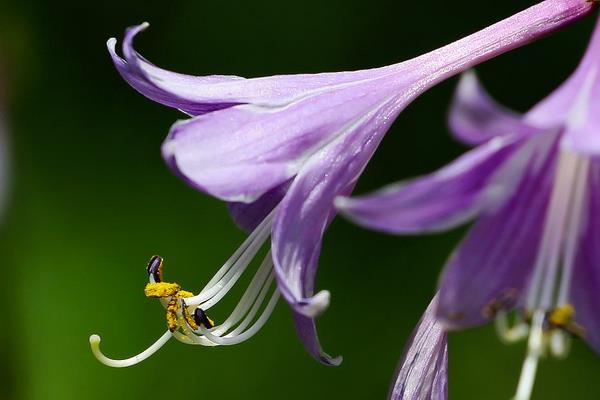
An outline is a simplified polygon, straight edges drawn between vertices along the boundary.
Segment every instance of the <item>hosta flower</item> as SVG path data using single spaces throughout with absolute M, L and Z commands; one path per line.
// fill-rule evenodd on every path
M 458 139 L 477 147 L 454 162 L 431 175 L 394 185 L 372 195 L 356 199 L 339 199 L 338 206 L 359 223 L 388 232 L 399 233 L 432 232 L 449 229 L 477 217 L 469 233 L 448 261 L 440 284 L 437 317 L 449 328 L 470 327 L 497 318 L 499 330 L 505 340 L 512 341 L 528 336 L 528 350 L 516 396 L 517 400 L 529 399 L 532 389 L 538 359 L 548 351 L 558 356 L 566 355 L 570 336 L 583 337 L 596 351 L 600 350 L 600 220 L 600 89 L 600 20 L 586 54 L 574 74 L 559 88 L 522 116 L 497 105 L 481 87 L 473 73 L 464 75 L 459 85 L 450 116 L 450 124 Z M 516 324 L 511 328 L 505 313 L 516 309 Z
M 442 325 L 436 318 L 436 310 L 437 298 L 434 298 L 423 315 L 407 344 L 397 369 L 389 395 L 389 400 L 447 400 L 447 375 L 448 353 L 447 335 Z
M 464 39 L 409 61 L 381 68 L 351 72 L 280 76 L 250 79 L 233 76 L 194 77 L 163 70 L 144 59 L 133 48 L 134 37 L 148 25 L 144 24 L 127 30 L 123 43 L 123 58 L 115 52 L 116 39 L 109 40 L 108 47 L 117 70 L 129 84 L 148 98 L 183 111 L 193 117 L 174 124 L 162 148 L 163 156 L 173 171 L 192 186 L 229 203 L 232 215 L 241 227 L 251 232 L 247 240 L 199 294 L 182 292 L 179 285 L 159 282 L 158 268 L 149 267 L 150 286 L 145 293 L 161 300 L 166 307 L 169 330 L 158 342 L 140 356 L 124 361 L 104 359 L 98 348 L 99 337 L 90 338 L 96 354 L 109 365 L 121 366 L 133 364 L 151 353 L 172 336 L 186 343 L 213 345 L 238 343 L 252 336 L 266 320 L 272 308 L 270 302 L 260 311 L 272 278 L 278 283 L 272 299 L 282 295 L 292 308 L 299 335 L 307 350 L 325 364 L 337 364 L 341 361 L 322 352 L 315 329 L 315 319 L 329 304 L 329 291 L 315 291 L 314 284 L 323 233 L 335 214 L 333 198 L 351 192 L 360 174 L 394 119 L 415 97 L 440 81 L 478 63 L 523 44 L 560 27 L 589 12 L 593 6 L 585 0 L 547 0 Z M 226 320 L 213 328 L 193 318 L 199 313 L 203 315 L 229 291 L 270 237 L 270 248 L 240 304 Z

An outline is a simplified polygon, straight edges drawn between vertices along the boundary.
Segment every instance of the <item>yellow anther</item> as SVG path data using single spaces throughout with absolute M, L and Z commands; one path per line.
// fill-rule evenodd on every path
M 557 307 L 550 313 L 549 318 L 550 323 L 557 326 L 564 326 L 569 325 L 572 321 L 575 311 L 574 307 L 570 304 L 564 304 Z
M 175 295 L 177 299 L 178 298 L 186 298 L 193 297 L 194 295 L 193 293 L 188 291 L 182 290 L 181 290 Z
M 194 330 L 198 329 L 198 325 L 196 324 L 194 319 L 190 313 L 187 307 L 185 307 L 185 302 L 184 304 L 183 311 L 183 315 L 186 321 L 190 327 Z M 188 291 L 182 290 L 177 293 L 176 297 L 182 299 L 192 297 L 194 296 L 194 294 Z
M 186 321 L 193 330 L 197 330 L 199 328 L 194 319 L 187 308 L 185 308 L 183 313 Z
M 166 310 L 166 321 L 168 327 L 171 332 L 175 331 L 178 327 L 178 322 L 177 311 L 179 308 L 178 300 L 174 298 L 168 303 Z
M 160 298 L 171 298 L 166 307 L 166 318 L 167 326 L 172 333 L 180 327 L 185 328 L 185 323 L 189 324 L 192 329 L 198 329 L 198 325 L 197 325 L 187 309 L 187 307 L 183 307 L 183 312 L 178 316 L 178 312 L 181 308 L 181 299 L 192 297 L 195 295 L 191 292 L 182 290 L 179 284 L 175 283 L 162 282 L 148 283 L 143 291 L 147 297 Z
M 158 282 L 160 283 L 148 283 L 145 288 L 144 291 L 146 297 L 163 298 L 173 296 L 180 292 L 180 285 L 176 283 Z

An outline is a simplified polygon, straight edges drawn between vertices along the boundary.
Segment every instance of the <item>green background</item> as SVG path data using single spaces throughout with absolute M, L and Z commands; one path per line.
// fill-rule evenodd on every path
M 0 238 L 1 303 L 0 362 L 0 398 L 33 400 L 182 398 L 197 399 L 383 399 L 404 343 L 432 295 L 442 264 L 465 230 L 427 237 L 395 237 L 367 231 L 338 218 L 326 234 L 316 288 L 332 291 L 331 307 L 319 320 L 320 335 L 326 351 L 346 357 L 340 368 L 326 368 L 309 358 L 296 338 L 288 306 L 281 301 L 270 321 L 254 339 L 234 347 L 208 348 L 187 346 L 174 341 L 141 365 L 126 369 L 111 369 L 98 363 L 89 352 L 88 335 L 99 332 L 103 338 L 103 351 L 114 357 L 129 357 L 151 343 L 164 329 L 164 313 L 157 303 L 144 298 L 145 262 L 153 253 L 165 256 L 167 277 L 197 291 L 245 237 L 230 221 L 223 204 L 188 187 L 166 169 L 158 149 L 171 124 L 183 115 L 143 98 L 124 83 L 111 64 L 104 44 L 110 36 L 121 38 L 125 27 L 148 20 L 152 28 L 138 38 L 139 51 L 158 65 L 190 74 L 235 74 L 244 76 L 359 69 L 401 61 L 454 40 L 535 3 L 461 0 L 418 2 L 392 0 L 276 1 L 30 1 L 0 0 L 0 62 L 8 73 L 8 113 L 10 125 L 11 185 Z M 356 191 L 360 194 L 396 180 L 432 171 L 466 150 L 450 138 L 444 119 L 456 77 L 424 94 L 399 117 L 361 179 Z M 594 21 L 593 16 L 574 26 L 477 68 L 488 89 L 503 103 L 523 112 L 555 87 L 573 70 L 586 44 Z M 499 342 L 490 326 L 450 335 L 450 399 L 509 399 L 515 390 L 525 345 L 506 346 Z M 597 399 L 600 395 L 600 359 L 582 343 L 576 343 L 568 360 L 543 362 L 534 394 L 536 399 Z M 220 321 L 226 315 L 212 313 Z

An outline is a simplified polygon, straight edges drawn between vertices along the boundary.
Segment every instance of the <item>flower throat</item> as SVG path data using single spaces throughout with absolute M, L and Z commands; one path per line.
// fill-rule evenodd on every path
M 528 336 L 527 354 L 523 365 L 519 382 L 514 400 L 530 400 L 539 359 L 549 353 L 556 357 L 565 357 L 568 353 L 571 336 L 584 336 L 585 330 L 575 322 L 575 310 L 570 300 L 571 280 L 575 263 L 577 239 L 582 233 L 589 160 L 587 157 L 568 150 L 561 150 L 556 168 L 551 195 L 545 219 L 545 224 L 524 306 L 524 316 L 518 316 L 518 322 L 509 329 L 506 312 L 499 312 L 496 322 L 500 337 L 507 342 L 513 342 L 521 340 Z

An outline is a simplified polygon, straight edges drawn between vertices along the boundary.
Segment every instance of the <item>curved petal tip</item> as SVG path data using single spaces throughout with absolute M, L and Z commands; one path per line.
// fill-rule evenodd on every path
M 310 298 L 305 299 L 297 303 L 294 308 L 300 313 L 307 317 L 311 318 L 315 318 L 323 313 L 328 307 L 330 303 L 331 293 L 327 290 L 322 290 L 315 295 Z
M 331 366 L 340 366 L 343 361 L 343 356 L 332 357 L 325 353 L 322 353 L 321 362 L 326 365 Z
M 351 198 L 347 196 L 337 196 L 334 200 L 334 207 L 340 211 L 343 211 L 351 206 Z
M 110 50 L 114 50 L 117 42 L 117 39 L 114 37 L 112 37 L 108 39 L 106 43 L 108 49 Z
M 150 26 L 149 22 L 145 21 L 140 24 L 131 26 L 132 27 L 127 28 L 127 33 L 132 34 L 130 35 L 134 36 L 138 33 L 145 30 Z
M 150 23 L 146 21 L 138 25 L 134 25 L 126 29 L 126 40 L 131 40 L 136 35 L 140 32 L 146 30 L 150 25 Z M 114 52 L 116 47 L 117 41 L 116 37 L 112 37 L 107 40 L 107 45 L 108 49 Z
M 321 363 L 327 366 L 339 366 L 343 360 L 343 356 L 331 357 L 328 353 L 324 352 L 319 340 L 314 319 L 295 312 L 294 313 L 294 319 L 298 335 L 305 348 L 309 354 Z

